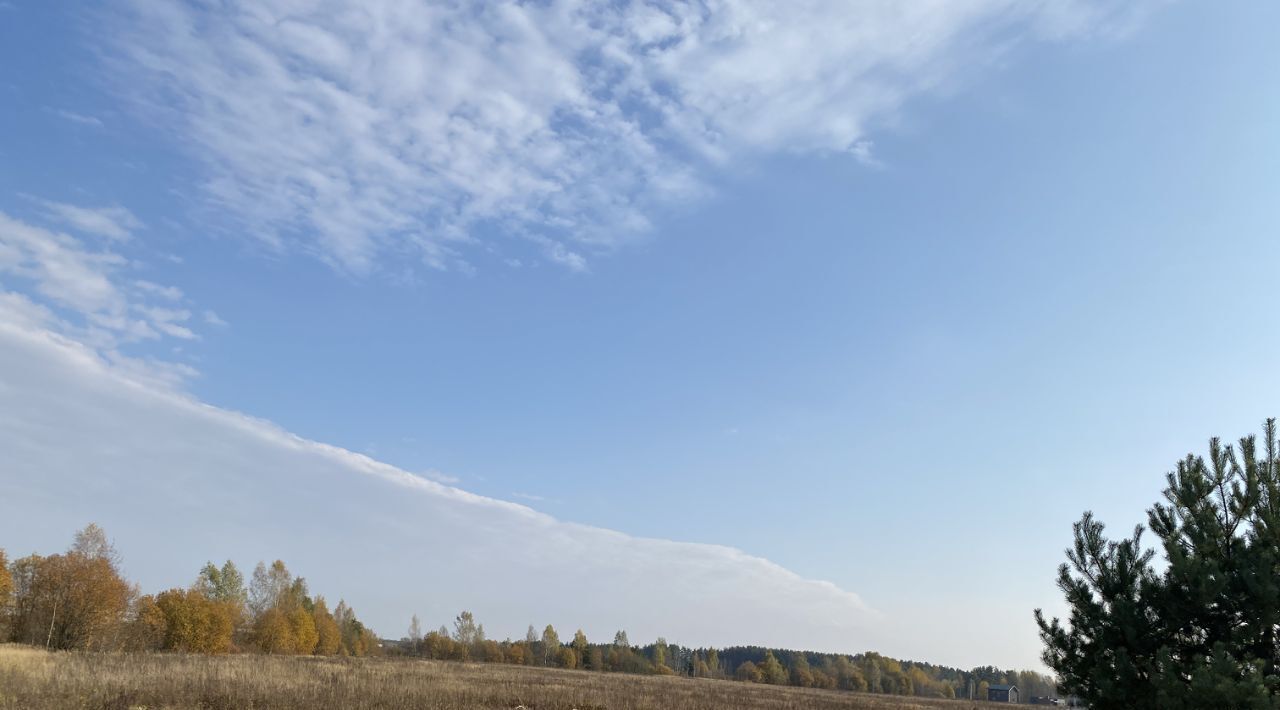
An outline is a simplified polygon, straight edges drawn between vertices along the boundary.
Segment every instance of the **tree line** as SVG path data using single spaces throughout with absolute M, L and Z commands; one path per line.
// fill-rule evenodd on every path
M 378 652 L 379 642 L 375 634 L 358 620 L 353 609 L 341 600 L 331 612 L 324 596 L 311 596 L 305 578 L 294 576 L 281 561 L 257 565 L 248 582 L 233 562 L 205 565 L 190 586 L 144 595 L 121 574 L 119 557 L 103 530 L 93 523 L 76 533 L 72 545 L 64 553 L 45 556 L 34 554 L 10 561 L 0 548 L 0 639 L 61 650 L 176 651 L 215 654 L 234 652 L 363 656 Z
M 760 647 L 690 648 L 659 639 L 647 644 L 632 644 L 625 631 L 618 631 L 610 642 L 592 643 L 581 628 L 564 640 L 551 624 L 538 631 L 530 624 L 524 639 L 491 639 L 471 612 L 463 611 L 447 626 L 424 632 L 419 618 L 412 617 L 407 635 L 398 641 L 380 640 L 343 600 L 331 611 L 325 597 L 312 594 L 305 579 L 290 572 L 282 560 L 257 565 L 247 580 L 234 562 L 204 564 L 189 586 L 145 595 L 122 575 L 119 556 L 102 529 L 93 523 L 78 532 L 66 552 L 45 556 L 34 554 L 10 561 L 0 549 L 0 640 L 63 650 L 170 651 L 211 654 L 252 653 L 345 656 L 390 655 L 452 661 L 499 663 L 604 672 L 670 675 L 837 690 L 946 698 L 985 697 L 988 684 L 1017 684 L 1025 695 L 1052 695 L 1053 679 L 1030 671 L 1005 671 L 992 667 L 963 670 L 925 663 L 895 660 L 876 653 L 845 655 Z
M 625 630 L 616 631 L 612 642 L 592 643 L 580 628 L 567 640 L 551 624 L 539 632 L 530 624 L 524 639 L 490 639 L 471 612 L 463 611 L 449 625 L 424 633 L 418 616 L 411 617 L 408 634 L 397 642 L 385 644 L 385 653 L 439 660 L 526 665 L 591 671 L 683 676 L 800 687 L 940 698 L 985 698 L 990 684 L 1015 684 L 1021 689 L 1024 697 L 1055 695 L 1055 679 L 1033 671 L 1010 671 L 988 666 L 967 671 L 926 663 L 896 660 L 873 652 L 851 655 L 809 652 L 759 647 L 691 648 L 667 642 L 663 637 L 644 645 L 632 645 Z

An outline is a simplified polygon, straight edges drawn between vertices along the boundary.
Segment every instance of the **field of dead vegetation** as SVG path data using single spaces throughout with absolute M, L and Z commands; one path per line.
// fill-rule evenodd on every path
M 933 700 L 768 686 L 716 680 L 613 674 L 499 665 L 468 664 L 402 659 L 348 659 L 249 655 L 209 656 L 158 654 L 51 652 L 22 646 L 0 645 L 0 710 L 60 710 L 76 708 L 99 710 L 294 710 L 322 708 L 362 709 L 509 710 L 522 706 L 528 710 L 741 710 L 762 709 L 821 710 L 884 710 L 994 708 L 999 705 L 961 701 Z

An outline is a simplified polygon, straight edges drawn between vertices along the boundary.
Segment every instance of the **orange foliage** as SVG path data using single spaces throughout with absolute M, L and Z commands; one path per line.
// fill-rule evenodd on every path
M 266 610 L 258 617 L 253 626 L 252 639 L 253 644 L 260 652 L 276 654 L 291 654 L 296 651 L 297 645 L 287 614 L 279 609 L 273 608 Z
M 172 589 L 156 596 L 155 605 L 162 615 L 165 623 L 164 648 L 186 652 L 215 654 L 228 652 L 231 648 L 236 613 L 230 604 L 207 599 L 200 591 Z

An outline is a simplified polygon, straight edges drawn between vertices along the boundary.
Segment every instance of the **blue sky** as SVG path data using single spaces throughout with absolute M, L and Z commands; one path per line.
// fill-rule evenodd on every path
M 557 606 L 434 586 L 357 605 L 385 636 L 415 612 L 438 624 L 478 594 L 498 635 L 521 633 L 531 613 L 591 626 L 589 635 L 624 627 L 689 643 L 766 642 L 892 654 L 964 665 L 1035 666 L 1034 607 L 1059 608 L 1052 579 L 1073 520 L 1092 508 L 1119 532 L 1144 519 L 1165 470 L 1211 436 L 1252 432 L 1280 399 L 1271 326 L 1280 203 L 1280 58 L 1269 31 L 1280 13 L 1266 3 L 1135 5 L 1121 16 L 1099 3 L 810 4 L 783 18 L 751 4 L 553 4 L 441 8 L 373 2 L 365 17 L 288 10 L 288 2 L 206 7 L 141 2 L 86 15 L 47 3 L 9 2 L 0 10 L 0 345 L 10 365 L 5 439 L 27 442 L 22 462 L 0 467 L 0 543 L 21 550 L 59 548 L 86 514 L 115 533 L 132 573 L 153 587 L 185 583 L 199 560 L 149 541 L 142 512 L 183 489 L 153 484 L 186 464 L 214 491 L 222 474 L 196 444 L 220 432 L 220 448 L 243 450 L 242 496 L 283 495 L 236 425 L 194 423 L 161 444 L 144 436 L 109 445 L 120 467 L 92 471 L 105 425 L 73 403 L 108 391 L 79 376 L 45 374 L 65 396 L 30 389 L 45 358 L 32 342 L 93 358 L 94 374 L 234 411 L 437 484 L 422 508 L 457 516 L 462 535 L 486 504 L 459 514 L 448 490 L 509 502 L 634 541 L 680 541 L 732 548 L 785 576 L 784 592 L 766 600 L 712 599 L 726 626 L 773 604 L 786 627 L 712 629 L 673 613 Z M 320 537 L 300 510 L 297 528 L 247 521 L 221 532 L 244 564 Z M 342 514 L 394 519 L 399 530 L 414 530 L 414 506 L 371 484 L 351 485 Z M 388 563 L 502 567 L 448 547 L 388 549 Z M 296 570 L 358 599 L 338 553 Z M 635 571 L 723 548 L 647 548 Z M 865 619 L 827 634 L 820 616 L 788 617 L 789 604 Z M 86 475 L 112 481 L 112 495 L 67 501 Z M 191 526 L 180 539 L 203 540 L 200 501 L 183 497 Z M 100 411 L 134 411 L 124 385 Z M 59 513 L 35 523 L 30 497 L 47 500 Z M 668 580 L 672 595 L 698 595 L 697 581 Z

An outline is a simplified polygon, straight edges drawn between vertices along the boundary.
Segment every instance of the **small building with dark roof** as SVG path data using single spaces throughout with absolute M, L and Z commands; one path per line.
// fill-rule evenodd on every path
M 1016 686 L 1012 685 L 990 685 L 988 689 L 987 700 L 991 702 L 1019 703 L 1019 692 Z

